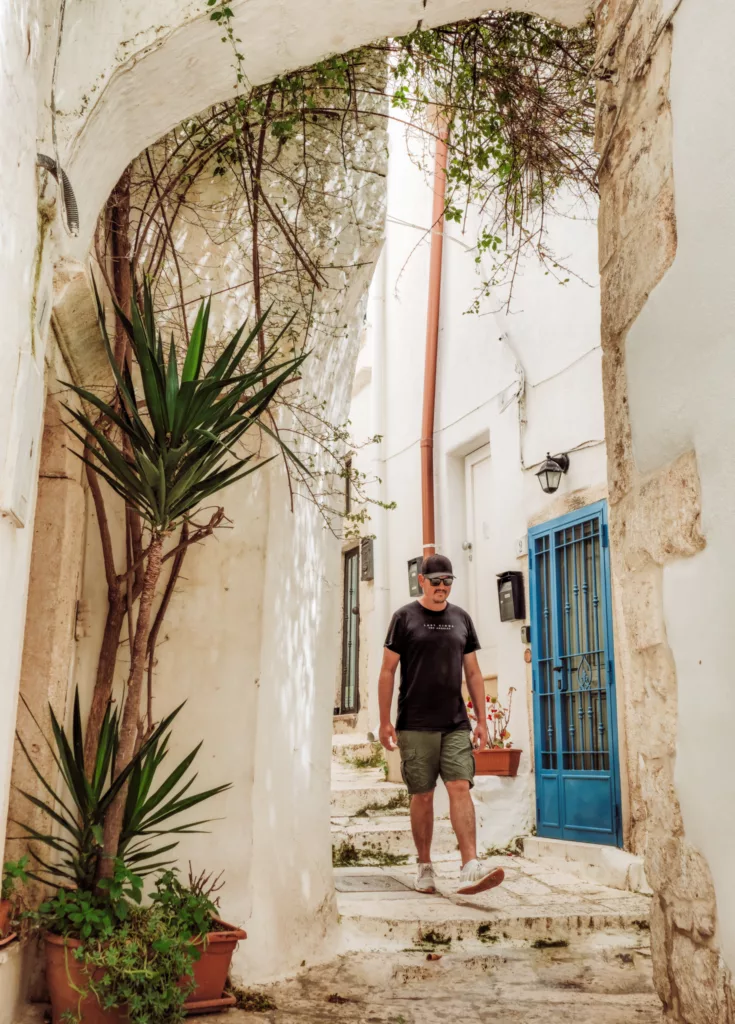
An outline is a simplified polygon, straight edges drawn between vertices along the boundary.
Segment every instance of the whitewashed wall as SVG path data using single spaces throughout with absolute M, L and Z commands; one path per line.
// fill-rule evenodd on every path
M 670 92 L 674 127 L 673 152 L 678 248 L 673 265 L 649 299 L 627 338 L 626 355 L 633 446 L 638 467 L 647 474 L 694 446 L 701 484 L 702 528 L 707 548 L 697 555 L 664 566 L 665 632 L 674 654 L 678 684 L 678 734 L 675 775 L 687 840 L 703 853 L 711 870 L 717 895 L 718 937 L 729 968 L 735 968 L 735 880 L 731 871 L 735 849 L 735 776 L 731 768 L 732 736 L 735 725 L 735 691 L 732 684 L 732 621 L 735 610 L 735 546 L 732 541 L 735 518 L 735 401 L 735 293 L 732 270 L 735 259 L 734 137 L 731 129 L 735 71 L 729 53 L 735 27 L 735 9 L 725 0 L 709 0 L 699 4 L 683 4 L 675 20 Z
M 511 728 L 515 745 L 524 749 L 518 779 L 479 778 L 475 793 L 481 811 L 482 839 L 486 845 L 503 845 L 533 822 L 529 713 L 530 672 L 524 661 L 519 622 L 500 623 L 495 573 L 526 569 L 527 558 L 517 558 L 516 543 L 531 525 L 560 514 L 571 493 L 591 501 L 604 495 L 606 468 L 600 364 L 595 209 L 568 202 L 550 225 L 550 244 L 589 285 L 574 279 L 562 287 L 533 262 L 527 260 L 517 280 L 510 314 L 466 315 L 480 281 L 472 248 L 476 226 L 470 223 L 464 235 L 456 224 L 447 227 L 444 248 L 435 436 L 436 548 L 451 557 L 457 577 L 452 600 L 473 613 L 484 646 L 478 657 L 484 674 L 497 674 L 499 695 L 504 701 L 510 686 L 516 687 Z M 391 127 L 386 240 L 370 296 L 367 342 L 359 356 L 351 413 L 356 436 L 383 433 L 381 451 L 367 449 L 359 455 L 360 465 L 383 478 L 383 498 L 397 502 L 397 510 L 379 513 L 365 531 L 375 534 L 376 580 L 361 586 L 377 590 L 374 613 L 363 600 L 362 635 L 369 652 L 367 694 L 370 728 L 377 728 L 377 671 L 390 612 L 409 600 L 407 560 L 422 554 L 420 463 L 421 420 L 431 206 L 431 185 L 409 157 L 400 125 Z M 571 467 L 555 497 L 544 495 L 533 471 L 548 452 L 570 451 L 581 444 L 590 446 L 571 454 Z M 474 536 L 469 536 L 465 492 L 465 456 L 485 445 L 490 457 L 477 481 L 482 490 Z M 517 400 L 501 407 L 517 391 L 517 359 L 525 371 L 527 420 L 522 453 Z M 474 566 L 461 545 L 472 540 Z M 476 594 L 471 593 L 474 569 L 478 569 Z M 382 396 L 370 394 L 383 379 Z
M 731 346 L 732 180 L 735 162 L 729 125 L 734 84 L 728 50 L 735 16 L 727 0 L 684 1 L 677 15 L 671 88 L 675 135 L 674 153 L 679 250 L 676 260 L 631 333 L 627 354 L 634 445 L 642 466 L 656 466 L 694 441 L 701 475 L 707 550 L 693 560 L 665 568 L 668 636 L 676 657 L 680 691 L 680 740 L 676 775 L 687 829 L 712 866 L 719 902 L 723 948 L 731 965 L 735 960 L 735 890 L 728 870 L 733 848 L 731 773 L 726 770 L 733 714 L 727 642 L 732 619 L 731 512 Z M 103 4 L 68 4 L 60 94 L 62 155 L 70 161 L 88 231 L 120 171 L 139 149 L 184 116 L 221 97 L 220 88 L 231 82 L 216 33 L 192 4 L 124 5 L 111 0 Z M 6 325 L 0 344 L 0 439 L 6 438 L 19 351 L 29 339 L 38 224 L 33 153 L 48 111 L 50 60 L 43 65 L 44 85 L 38 93 L 39 37 L 43 32 L 55 48 L 54 2 L 4 0 L 0 5 L 0 119 L 3 128 L 1 212 L 3 270 L 0 280 Z M 426 15 L 421 0 L 360 4 L 339 1 L 314 13 L 314 5 L 248 3 L 248 9 L 253 73 L 272 74 L 392 31 L 404 31 Z M 14 713 L 28 566 L 28 536 L 0 522 L 1 634 L 4 656 L 0 696 L 0 829 L 7 788 L 8 747 Z M 447 0 L 431 6 L 432 21 L 445 21 L 479 12 L 482 3 Z M 532 480 L 512 489 L 526 516 L 544 513 Z M 594 465 L 601 448 L 572 461 L 579 487 L 599 477 Z M 584 15 L 586 3 L 549 0 L 541 9 L 568 19 Z M 546 423 L 536 441 L 529 399 L 528 459 L 548 444 Z M 420 392 L 420 377 L 406 381 L 400 402 Z M 416 551 L 417 531 L 394 556 L 401 560 Z M 394 603 L 405 600 L 404 577 L 398 569 Z M 499 425 L 489 415 L 483 428 L 500 440 Z M 529 379 L 539 381 L 544 373 L 529 360 Z M 513 367 L 498 368 L 499 381 L 511 380 Z M 399 448 L 383 452 L 397 466 Z M 385 568 L 379 591 L 384 594 L 390 574 Z M 0 442 L 0 458 L 5 473 L 5 441 Z M 89 234 L 79 240 L 84 254 Z M 387 559 L 378 552 L 378 568 Z

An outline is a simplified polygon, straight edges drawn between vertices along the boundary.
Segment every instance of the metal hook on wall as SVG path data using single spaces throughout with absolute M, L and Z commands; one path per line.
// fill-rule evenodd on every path
M 53 158 L 42 154 L 37 154 L 37 165 L 47 169 L 61 185 L 68 229 L 73 236 L 78 234 L 80 224 L 78 206 L 70 181 L 66 173 Z

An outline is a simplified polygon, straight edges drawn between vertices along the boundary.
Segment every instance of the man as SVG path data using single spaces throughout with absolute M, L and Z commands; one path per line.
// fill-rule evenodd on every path
M 505 874 L 501 868 L 491 870 L 477 861 L 475 813 L 470 791 L 474 783 L 473 744 L 483 749 L 487 744 L 487 724 L 481 713 L 472 738 L 461 687 L 463 672 L 475 708 L 485 708 L 484 684 L 476 653 L 480 646 L 469 614 L 447 601 L 454 578 L 451 561 L 441 554 L 424 558 L 418 578 L 423 596 L 394 613 L 386 638 L 379 682 L 380 741 L 388 751 L 400 747 L 402 774 L 411 798 L 410 815 L 418 862 L 415 889 L 422 893 L 436 892 L 436 882 L 430 854 L 434 820 L 433 801 L 437 777 L 442 777 L 449 795 L 451 823 L 457 838 L 462 861 L 458 894 L 474 894 L 501 884 Z M 396 729 L 390 720 L 395 671 L 400 661 L 401 672 Z

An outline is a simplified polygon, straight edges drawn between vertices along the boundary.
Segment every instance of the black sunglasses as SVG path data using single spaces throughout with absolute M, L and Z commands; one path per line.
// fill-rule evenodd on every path
M 425 577 L 430 584 L 434 587 L 441 585 L 451 586 L 455 577 L 453 576 L 433 577 Z

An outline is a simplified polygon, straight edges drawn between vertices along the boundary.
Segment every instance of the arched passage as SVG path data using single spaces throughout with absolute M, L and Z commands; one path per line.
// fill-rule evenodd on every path
M 140 3 L 127 12 L 114 0 L 106 0 L 85 15 L 69 10 L 61 42 L 58 78 L 58 129 L 62 143 L 61 156 L 79 199 L 82 229 L 73 250 L 83 257 L 98 214 L 123 169 L 140 152 L 188 116 L 233 95 L 236 83 L 233 52 L 202 0 L 182 5 L 171 0 L 151 6 Z M 309 3 L 259 1 L 233 4 L 235 33 L 245 58 L 244 69 L 252 84 L 265 83 L 277 75 L 386 36 L 411 31 L 421 20 L 427 25 L 438 25 L 476 15 L 489 7 L 480 0 L 382 0 L 365 5 L 352 0 Z M 570 25 L 581 21 L 589 9 L 588 0 L 508 0 L 492 4 L 492 8 L 529 10 Z
M 656 825 L 649 866 L 652 885 L 662 894 L 654 931 L 659 991 L 679 1020 L 729 1020 L 724 1002 L 729 978 L 718 956 L 714 892 L 705 862 L 686 846 L 673 787 L 673 765 L 676 752 L 676 667 L 693 683 L 697 671 L 690 651 L 677 667 L 667 643 L 660 580 L 663 564 L 694 553 L 700 548 L 698 467 L 691 455 L 693 429 L 676 432 L 675 443 L 658 447 L 650 443 L 651 430 L 667 432 L 666 422 L 649 423 L 639 412 L 650 399 L 645 380 L 639 378 L 634 397 L 638 412 L 631 438 L 646 455 L 647 476 L 640 475 L 633 454 L 627 407 L 627 372 L 631 366 L 644 376 L 657 373 L 637 353 L 627 367 L 624 339 L 673 261 L 676 250 L 669 91 L 671 5 L 649 0 L 634 7 L 606 1 L 599 8 L 601 72 L 600 137 L 602 197 L 601 255 L 608 443 L 613 454 L 610 482 L 621 554 L 618 569 L 627 586 L 618 591 L 624 640 L 631 648 L 628 683 L 630 713 L 662 726 L 642 733 L 643 782 L 634 795 L 642 822 L 646 816 Z M 139 7 L 121 13 L 108 4 L 96 7 L 90 18 L 70 4 L 58 84 L 60 151 L 82 204 L 83 228 L 76 250 L 83 257 L 97 212 L 126 161 L 180 118 L 227 94 L 229 69 L 217 31 L 192 4 L 183 9 L 184 18 L 161 27 Z M 406 30 L 422 17 L 437 23 L 477 12 L 483 5 L 441 3 L 428 9 L 417 3 L 375 5 L 335 4 L 310 13 L 314 25 L 294 22 L 291 6 L 269 12 L 263 4 L 235 9 L 245 25 L 254 25 L 249 41 L 260 60 L 262 78 L 386 32 Z M 695 89 L 699 72 L 730 65 L 712 57 L 733 27 L 723 3 L 711 0 L 707 4 L 682 6 L 690 39 L 697 39 L 696 59 L 685 74 L 686 56 L 679 63 L 678 98 Z M 701 197 L 703 173 L 713 198 L 730 217 L 731 199 L 705 160 L 693 179 L 683 177 L 676 201 L 692 213 Z M 728 833 L 719 836 L 717 801 L 697 824 L 697 836 L 714 849 L 725 873 Z M 713 456 L 704 462 L 712 508 L 728 501 L 718 486 L 722 470 Z M 713 612 L 724 636 L 728 629 L 733 595 L 721 586 L 721 599 Z M 695 404 L 697 422 L 709 415 L 716 438 L 719 405 L 707 387 L 704 410 Z M 726 122 L 727 81 L 714 80 L 712 109 Z M 25 173 L 32 173 L 32 141 L 25 132 L 18 148 Z M 579 17 L 582 4 L 547 5 L 541 13 Z M 681 515 L 660 523 L 673 495 L 684 493 Z M 691 559 L 692 577 L 680 586 L 691 596 L 697 590 L 701 560 Z M 668 334 L 657 309 L 652 309 L 647 333 Z M 24 321 L 31 292 L 25 285 L 18 296 L 18 324 Z M 668 417 L 676 419 L 692 398 L 687 386 Z M 20 198 L 29 223 L 36 220 L 28 188 Z M 693 125 L 698 113 L 683 104 L 681 125 Z M 720 152 L 710 163 L 730 169 L 732 153 Z M 728 260 L 731 253 L 706 251 L 699 260 Z M 705 1010 L 695 1008 L 703 988 L 713 997 Z M 703 341 L 724 332 L 722 315 Z M 156 8 L 156 21 L 164 21 L 173 3 Z M 711 138 L 702 133 L 702 158 L 711 153 Z M 725 679 L 724 659 L 718 658 L 712 673 Z M 712 310 L 701 288 L 692 301 Z M 673 622 L 686 630 L 687 615 L 676 615 Z M 660 465 L 684 451 L 685 462 Z M 705 723 L 708 731 L 718 727 L 716 713 Z M 708 735 L 697 735 L 693 746 L 707 743 Z M 728 892 L 719 913 L 730 912 Z M 692 750 L 685 745 L 679 771 Z M 685 287 L 670 302 L 685 301 Z M 15 79 L 22 91 L 27 86 L 21 74 Z M 256 26 L 249 13 L 263 15 Z M 732 232 L 720 244 L 731 245 Z

